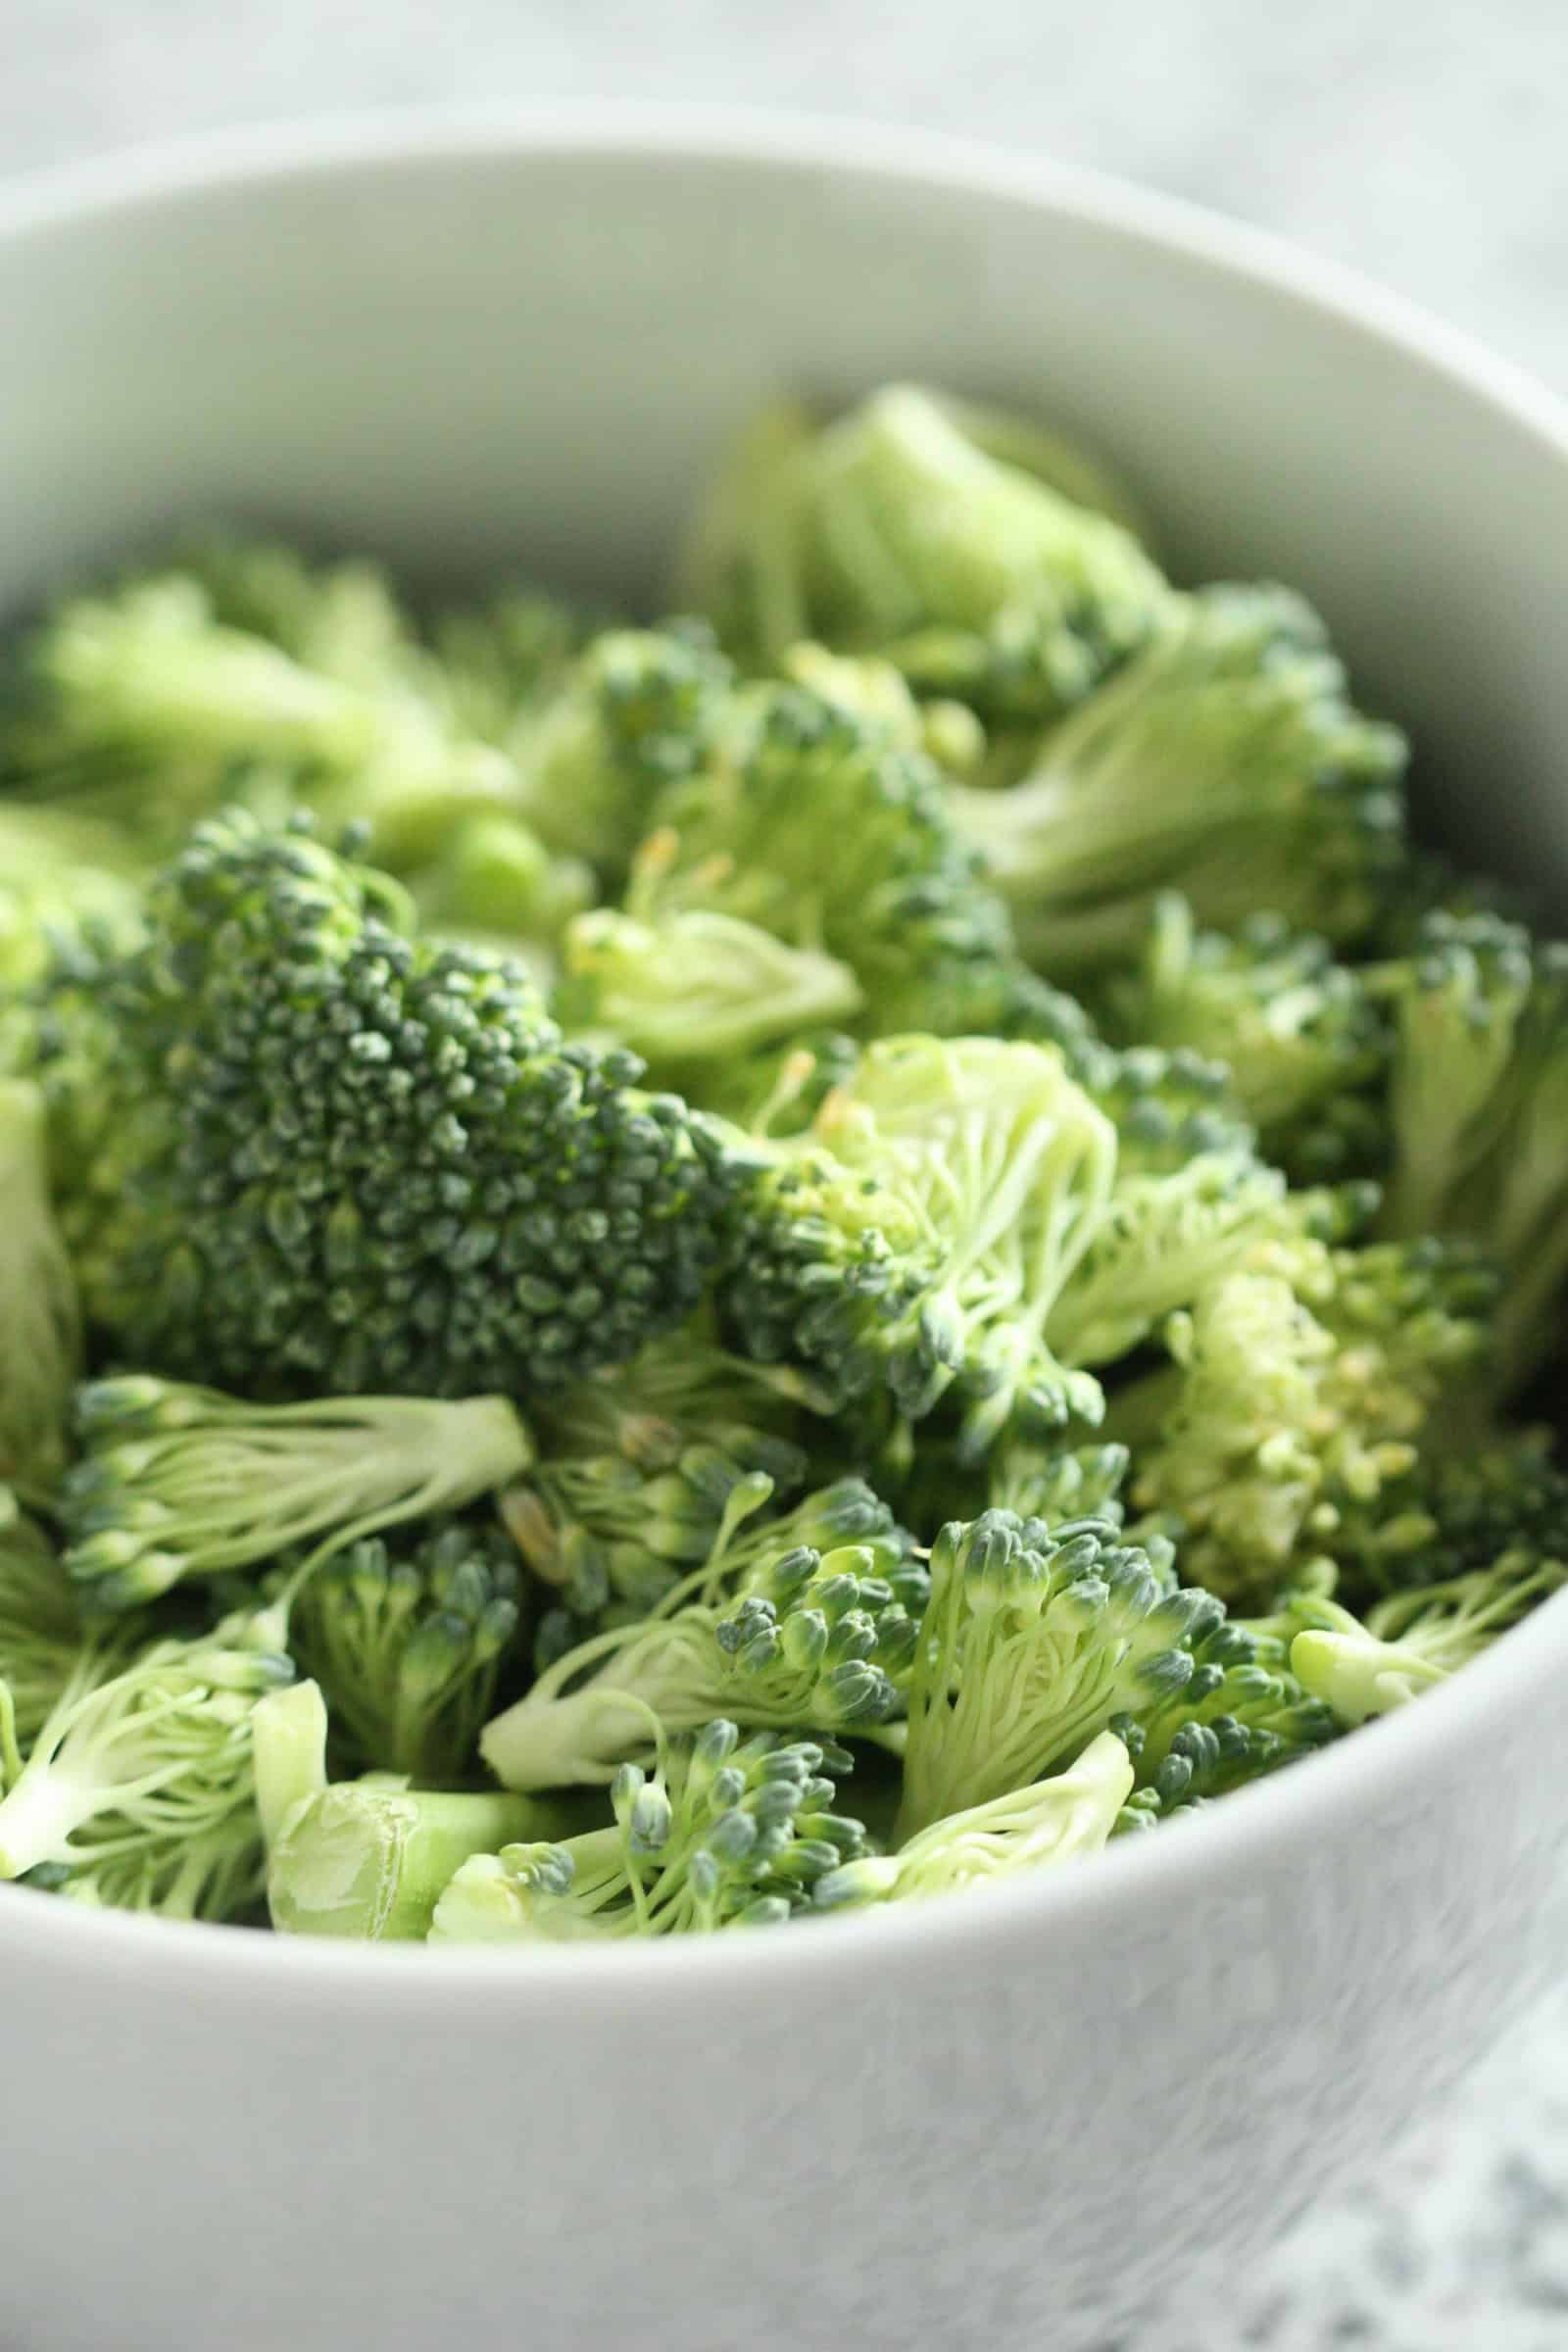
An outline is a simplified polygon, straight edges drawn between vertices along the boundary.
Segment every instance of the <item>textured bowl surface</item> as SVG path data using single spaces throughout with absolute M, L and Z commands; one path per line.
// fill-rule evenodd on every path
M 1568 1922 L 1568 1602 L 1559 1601 L 1448 1689 L 1274 1784 L 1038 1887 L 766 1936 L 538 1957 L 341 1948 L 87 1914 L 0 1888 L 0 2337 L 9 2352 L 129 2352 L 222 2343 L 232 2352 L 432 2352 L 439 2346 L 837 2347 L 1077 2352 L 1202 2263 L 1244 2254 L 1449 2081 L 1558 1962 Z M 1568 422 L 1543 394 L 1417 316 L 1258 238 L 1132 190 L 881 131 L 595 110 L 593 114 L 274 132 L 70 173 L 0 204 L 0 611 L 193 514 L 249 515 L 451 575 L 509 568 L 651 590 L 674 521 L 722 431 L 780 381 L 834 396 L 903 373 L 1051 411 L 1131 469 L 1180 571 L 1280 575 L 1319 601 L 1371 700 L 1413 726 L 1426 799 L 1491 860 L 1568 883 Z

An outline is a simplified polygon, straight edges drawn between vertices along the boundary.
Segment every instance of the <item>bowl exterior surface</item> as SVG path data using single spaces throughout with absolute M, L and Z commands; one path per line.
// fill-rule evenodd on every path
M 0 2342 L 7 2352 L 128 2352 L 223 2342 L 231 2352 L 435 2352 L 435 2346 L 863 2347 L 1082 2352 L 1198 2265 L 1243 2254 L 1450 2081 L 1553 1968 L 1567 1928 L 1568 1712 L 1559 1703 L 1568 1627 L 1558 1604 L 1454 1687 L 1283 1782 L 1041 1889 L 691 1950 L 545 1955 L 536 1969 L 466 1954 L 353 1952 L 91 1916 L 0 1888 Z M 246 516 L 458 577 L 509 570 L 654 593 L 659 554 L 724 429 L 781 381 L 832 398 L 903 374 L 1049 410 L 1116 456 L 1145 490 L 1178 570 L 1282 576 L 1315 597 L 1384 707 L 1413 716 L 1432 799 L 1490 860 L 1568 883 L 1568 442 L 1545 402 L 1423 325 L 1248 237 L 1128 192 L 875 134 L 604 119 L 281 139 L 77 179 L 0 215 L 1 424 L 0 613 L 81 566 L 204 514 Z

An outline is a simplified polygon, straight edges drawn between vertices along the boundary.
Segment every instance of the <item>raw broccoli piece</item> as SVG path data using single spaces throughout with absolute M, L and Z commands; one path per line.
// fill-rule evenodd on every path
M 1134 1786 L 1127 1748 L 1113 1731 L 1100 1733 L 1071 1767 L 1054 1775 L 933 1822 L 891 1855 L 867 1855 L 841 1864 L 816 1882 L 813 1904 L 820 1909 L 856 1908 L 892 1899 L 917 1899 L 963 1890 L 1102 1851 Z
M 1041 474 L 1042 440 L 908 386 L 892 386 L 819 431 L 787 411 L 763 422 L 725 470 L 683 569 L 681 588 L 706 608 L 743 658 L 770 666 L 798 639 L 817 637 L 838 649 L 876 652 L 900 668 L 918 692 L 959 696 L 988 716 L 1044 718 L 1068 706 L 1146 639 L 1170 598 L 1164 581 L 1130 532 L 1075 496 L 1102 480 L 1072 465 L 1066 496 L 1058 459 Z
M 1181 890 L 1200 922 L 1232 929 L 1259 907 L 1273 907 L 1286 922 L 1344 941 L 1366 929 L 1376 912 L 1384 876 L 1402 855 L 1402 737 L 1357 713 L 1348 700 L 1345 675 L 1310 609 L 1283 589 L 1210 587 L 1170 607 L 1160 632 L 1137 658 L 1043 738 L 1028 772 L 1009 789 L 955 788 L 950 801 L 962 837 L 979 853 L 1013 912 L 1024 954 L 1055 979 L 1135 957 L 1159 892 Z
M 1256 1142 L 1253 1126 L 1243 1110 L 1226 1066 L 1191 1050 L 1136 1046 L 1120 1052 L 1094 1041 L 1063 1048 L 1075 1076 L 1115 1126 L 1118 1139 L 1118 1171 L 1124 1176 L 1177 1174 L 1200 1154 L 1250 1152 Z
M 450 1520 L 398 1552 L 377 1537 L 362 1538 L 328 1557 L 304 1583 L 290 1614 L 291 1650 L 299 1665 L 322 1685 L 338 1726 L 365 1766 L 409 1777 L 426 1789 L 461 1783 L 469 1769 L 479 1732 L 491 1710 L 501 1668 L 519 1632 L 521 1581 L 515 1548 L 501 1529 Z
M 810 1902 L 812 1888 L 827 1873 L 865 1850 L 861 1825 L 834 1812 L 834 1777 L 848 1770 L 852 1759 L 832 1742 L 760 1734 L 743 1740 L 735 1723 L 715 1718 L 692 1739 L 667 1744 L 651 1779 L 637 1765 L 623 1765 L 612 1782 L 613 1826 L 554 1844 L 517 1844 L 463 1864 L 437 1904 L 429 1938 L 434 1941 L 537 1941 L 699 1932 L 782 1922 Z
M 140 1374 L 91 1382 L 78 1393 L 75 1417 L 84 1449 L 64 1480 L 58 1505 L 68 1542 L 65 1564 L 84 1607 L 105 1614 L 136 1607 L 183 1581 L 270 1560 L 318 1538 L 295 1573 L 300 1584 L 328 1558 L 380 1529 L 458 1507 L 522 1474 L 532 1458 L 532 1444 L 508 1399 L 494 1395 L 452 1402 L 407 1397 L 334 1397 L 271 1407 Z
M 1101 998 L 1107 1032 L 1121 1043 L 1196 1053 L 1226 1068 L 1237 1100 L 1257 1129 L 1263 1156 L 1303 1184 L 1372 1169 L 1381 1162 L 1385 1140 L 1382 1107 L 1375 1091 L 1388 1065 L 1387 1020 L 1358 970 L 1337 962 L 1325 939 L 1293 931 L 1280 917 L 1260 912 L 1230 934 L 1199 930 L 1187 900 L 1170 893 L 1157 900 L 1142 962 L 1107 979 Z
M 717 1137 L 676 1100 L 638 1093 L 636 1058 L 564 1044 L 519 965 L 473 952 L 408 943 L 382 920 L 390 884 L 295 830 L 271 835 L 237 813 L 203 826 L 152 892 L 147 945 L 99 974 L 97 1049 L 71 1052 L 45 1080 L 71 1103 L 88 1097 L 101 1145 L 66 1170 L 60 1209 L 90 1322 L 155 1369 L 269 1396 L 380 1390 L 429 1396 L 546 1388 L 623 1358 L 691 1312 L 726 1240 L 726 1211 L 737 1180 Z
M 160 1639 L 126 1656 L 115 1647 L 89 1643 L 24 1760 L 15 1734 L 9 1695 L 0 1684 L 0 1879 L 16 1879 L 42 1866 L 90 1876 L 98 1900 L 134 1886 L 153 1908 L 172 1898 L 182 1913 L 229 1900 L 236 1882 L 248 1883 L 261 1853 L 252 1766 L 252 1719 L 258 1698 L 293 1678 L 277 1612 L 239 1612 L 193 1640 Z M 220 1864 L 206 1846 L 202 1886 L 190 1887 L 194 1843 L 220 1838 L 233 1850 L 230 1865 Z
M 1294 1564 L 1335 1549 L 1343 1512 L 1362 1510 L 1414 1467 L 1417 1443 L 1447 1386 L 1484 1351 L 1493 1286 L 1488 1272 L 1463 1251 L 1417 1243 L 1335 1250 L 1322 1246 L 1282 1253 L 1283 1270 L 1239 1268 L 1206 1290 L 1165 1328 L 1175 1370 L 1156 1374 L 1119 1400 L 1111 1424 L 1135 1446 L 1134 1502 L 1142 1509 L 1174 1516 L 1182 1529 L 1184 1572 L 1229 1599 L 1271 1590 Z
M 516 770 L 513 806 L 551 850 L 586 859 L 610 884 L 619 881 L 663 791 L 708 763 L 725 727 L 732 724 L 733 673 L 701 624 L 679 623 L 659 631 L 612 631 L 597 638 L 512 736 L 510 747 Z
M 73 1591 L 55 1550 L 39 1524 L 25 1512 L 13 1489 L 0 1485 L 0 1682 L 8 1690 L 14 1736 L 23 1752 L 29 1748 L 75 1670 L 83 1640 Z
M 861 1042 L 841 1031 L 815 1030 L 793 1037 L 788 1044 L 736 1056 L 690 1075 L 691 1100 L 753 1136 L 780 1138 L 798 1136 L 808 1128 L 830 1094 L 852 1082 L 863 1050 Z
M 1112 1728 L 1125 1742 L 1133 1761 L 1137 1791 L 1152 1800 L 1140 1808 L 1145 1818 L 1158 1818 L 1224 1793 L 1297 1760 L 1334 1739 L 1338 1728 L 1330 1708 L 1307 1691 L 1291 1670 L 1287 1640 L 1224 1619 L 1192 1642 L 1193 1673 L 1183 1687 L 1138 1712 L 1113 1718 Z
M 727 1350 L 719 1343 L 712 1315 L 706 1309 L 685 1327 L 651 1341 L 632 1360 L 540 1398 L 536 1417 L 542 1456 L 549 1459 L 618 1453 L 645 1471 L 668 1469 L 696 1443 L 727 1448 L 741 1428 L 761 1439 L 789 1440 L 801 1432 L 803 1415 L 821 1416 L 832 1411 L 832 1395 L 794 1367 L 757 1363 Z M 793 1464 L 760 1459 L 746 1466 L 766 1469 L 783 1485 L 794 1478 Z
M 982 767 L 986 753 L 986 733 L 981 720 L 966 704 L 949 699 L 918 701 L 896 666 L 875 657 L 842 655 L 809 640 L 789 648 L 776 663 L 780 675 L 810 690 L 826 702 L 880 729 L 901 748 L 922 752 L 950 775 L 964 776 Z
M 990 1510 L 971 1523 L 949 1523 L 930 1555 L 931 1596 L 908 1687 L 905 1783 L 897 1834 L 900 1844 L 944 1816 L 987 1803 L 1051 1772 L 1123 1713 L 1137 1714 L 1188 1684 L 1194 1670 L 1194 1644 L 1223 1617 L 1223 1604 L 1210 1594 L 1175 1587 L 1170 1545 L 1153 1537 L 1147 1549 L 1123 1543 L 1113 1522 L 1085 1518 L 1055 1525 Z
M 74 1281 L 50 1201 L 44 1098 L 33 1085 L 0 1079 L 0 1477 L 41 1496 L 53 1487 L 64 1467 L 70 1399 L 81 1359 L 80 1324 Z
M 558 1835 L 564 1827 L 561 1808 L 538 1799 L 501 1793 L 434 1790 L 410 1785 L 399 1773 L 377 1773 L 361 1780 L 330 1783 L 327 1772 L 328 1714 L 318 1685 L 307 1680 L 263 1697 L 255 1710 L 253 1736 L 257 1798 L 267 1848 L 267 1892 L 271 1923 L 278 1932 L 376 1940 L 420 1940 L 427 1932 L 437 1898 L 463 1862 L 510 1842 Z
M 999 1446 L 986 1465 L 989 1507 L 1014 1514 L 1021 1519 L 1039 1519 L 1051 1523 L 1090 1518 L 1119 1523 L 1122 1509 L 1120 1497 L 1130 1462 L 1126 1446 L 1109 1442 L 1076 1449 L 1052 1450 L 1020 1440 Z
M 449 829 L 434 859 L 410 875 L 410 885 L 422 932 L 440 940 L 537 957 L 549 976 L 566 927 L 594 902 L 597 887 L 592 870 L 583 859 L 552 854 L 528 825 L 507 812 L 468 815 Z
M 1568 1474 L 1553 1460 L 1551 1433 L 1540 1428 L 1487 1432 L 1473 1450 L 1455 1452 L 1445 1445 L 1428 1447 L 1405 1477 L 1386 1483 L 1368 1503 L 1343 1505 L 1334 1535 L 1334 1553 L 1349 1581 L 1376 1593 L 1451 1582 L 1489 1565 L 1504 1552 L 1521 1548 L 1568 1558 Z
M 86 933 L 102 941 L 129 941 L 137 934 L 146 862 L 133 844 L 112 827 L 68 809 L 0 801 L 0 1021 L 16 1014 L 54 960 L 60 939 Z
M 1394 1147 L 1382 1229 L 1396 1238 L 1429 1232 L 1469 1235 L 1496 1254 L 1507 1277 L 1494 1331 L 1494 1370 L 1499 1395 L 1516 1390 L 1557 1346 L 1557 1308 L 1568 1264 L 1568 943 L 1535 943 L 1522 927 L 1488 913 L 1460 916 L 1438 913 L 1423 923 L 1413 954 L 1399 965 L 1378 967 L 1372 980 L 1392 1001 L 1396 1037 L 1389 1102 Z
M 734 1494 L 708 1558 L 666 1593 L 650 1613 L 579 1644 L 548 1666 L 525 1695 L 484 1729 L 480 1752 L 503 1785 L 525 1788 L 608 1782 L 621 1761 L 645 1754 L 660 1735 L 699 1728 L 720 1704 L 751 1729 L 837 1732 L 885 1723 L 898 1712 L 928 1587 L 910 1539 L 862 1481 L 846 1480 L 812 1494 L 776 1519 L 759 1519 L 757 1498 Z
M 1503 1552 L 1487 1567 L 1448 1582 L 1392 1593 L 1370 1610 L 1364 1622 L 1331 1599 L 1304 1599 L 1295 1610 L 1300 1627 L 1290 1646 L 1291 1669 L 1307 1690 L 1327 1704 L 1342 1727 L 1349 1730 L 1405 1702 L 1451 1676 L 1568 1581 L 1568 1561 L 1522 1545 Z
M 378 858 L 391 865 L 416 863 L 433 853 L 448 824 L 468 808 L 505 801 L 515 785 L 509 762 L 491 747 L 459 736 L 397 637 L 395 619 L 372 573 L 345 567 L 350 594 L 299 634 L 304 653 L 220 617 L 209 590 L 188 570 L 140 577 L 98 595 L 69 597 L 36 628 L 18 656 L 0 746 L 0 788 L 71 796 L 165 842 L 254 778 L 264 801 L 309 802 L 331 823 L 353 815 L 370 828 Z
M 736 700 L 728 729 L 712 758 L 662 792 L 650 810 L 651 844 L 640 870 L 637 913 L 646 921 L 699 909 L 751 924 L 806 954 L 822 954 L 849 968 L 865 999 L 857 1026 L 881 1034 L 919 1028 L 956 1036 L 1004 1025 L 1026 989 L 1005 909 L 955 830 L 942 772 L 921 752 L 902 747 L 885 728 L 798 684 L 754 686 Z
M 745 1351 L 764 1362 L 801 1357 L 834 1377 L 848 1397 L 888 1393 L 906 1421 L 923 1419 L 951 1389 L 961 1405 L 960 1449 L 978 1455 L 1007 1427 L 1037 1432 L 1100 1412 L 1098 1384 L 1064 1367 L 1050 1338 L 1053 1312 L 1097 1231 L 1112 1190 L 1115 1133 L 1050 1049 L 979 1039 L 904 1038 L 879 1041 L 866 1052 L 849 1084 L 829 1097 L 805 1137 L 759 1148 L 759 1167 L 724 1294 L 725 1310 Z

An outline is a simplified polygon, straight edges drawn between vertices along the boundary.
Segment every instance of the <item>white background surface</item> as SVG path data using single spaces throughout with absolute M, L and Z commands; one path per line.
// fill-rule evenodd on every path
M 363 106 L 590 97 L 733 100 L 930 124 L 1125 172 L 1293 235 L 1415 296 L 1568 390 L 1568 5 L 1554 0 L 1320 0 L 1300 11 L 1258 0 L 964 0 L 867 1 L 638 0 L 0 0 L 0 175 L 169 133 Z M 1568 1997 L 1511 2037 L 1413 2143 L 1304 2229 L 1198 2331 L 1136 2352 L 1561 2352 L 1568 2339 Z

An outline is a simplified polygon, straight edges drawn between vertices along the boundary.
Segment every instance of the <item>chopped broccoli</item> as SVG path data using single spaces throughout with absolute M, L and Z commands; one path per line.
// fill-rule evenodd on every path
M 1127 1748 L 1112 1731 L 1099 1733 L 1069 1769 L 933 1822 L 891 1855 L 863 1857 L 844 1862 L 817 1881 L 813 1891 L 816 1908 L 838 1909 L 893 1899 L 919 1898 L 962 1890 L 1097 1852 L 1107 1842 L 1134 1784 Z
M 1117 1129 L 1120 1174 L 1175 1175 L 1200 1155 L 1251 1152 L 1256 1140 L 1252 1124 L 1244 1114 L 1225 1066 L 1186 1048 L 1134 1047 L 1119 1052 L 1085 1038 L 1074 1047 L 1062 1041 L 1072 1071 Z
M 734 1722 L 715 1718 L 688 1740 L 668 1743 L 651 1779 L 637 1765 L 622 1765 L 612 1784 L 613 1826 L 554 1844 L 521 1844 L 464 1863 L 437 1903 L 430 1936 L 436 1941 L 575 1940 L 632 1935 L 661 1935 L 780 1923 L 809 1903 L 814 1885 L 865 1849 L 861 1825 L 834 1812 L 834 1778 L 849 1769 L 851 1758 L 831 1742 L 759 1734 L 743 1740 Z
M 193 1641 L 160 1638 L 126 1657 L 112 1647 L 89 1644 L 23 1760 L 15 1734 L 8 1694 L 0 1684 L 0 1879 L 13 1880 L 43 1865 L 71 1872 L 128 1871 L 154 1908 L 172 1892 L 177 1908 L 203 1907 L 232 1890 L 235 1873 L 216 1862 L 193 1899 L 186 1878 L 192 1840 L 220 1838 L 256 1862 L 261 1844 L 252 1768 L 252 1722 L 257 1699 L 293 1677 L 275 1613 L 236 1613 Z
M 888 1391 L 908 1421 L 929 1414 L 950 1389 L 962 1400 L 962 1446 L 979 1454 L 1006 1428 L 1054 1430 L 1074 1413 L 1093 1420 L 1101 1409 L 1097 1384 L 1059 1362 L 1051 1342 L 1052 1312 L 1093 1238 L 1112 1187 L 1115 1134 L 1050 1049 L 979 1039 L 949 1042 L 910 1036 L 873 1044 L 847 1085 L 827 1098 L 806 1137 L 773 1146 L 761 1160 L 725 1295 L 727 1313 L 747 1351 L 764 1361 L 800 1356 L 836 1376 L 848 1396 Z
M 501 1529 L 450 1520 L 398 1552 L 379 1537 L 362 1538 L 329 1555 L 304 1582 L 290 1614 L 290 1647 L 299 1665 L 322 1685 L 336 1722 L 364 1765 L 408 1776 L 426 1789 L 462 1783 L 494 1699 L 499 1674 L 519 1631 L 521 1585 L 516 1550 Z
M 1175 1587 L 1169 1545 L 1152 1537 L 1148 1550 L 1123 1543 L 1112 1521 L 1082 1519 L 1054 1524 L 991 1510 L 972 1522 L 945 1526 L 930 1555 L 931 1598 L 908 1687 L 904 1793 L 898 1832 L 901 1842 L 949 1814 L 986 1803 L 1047 1774 L 1123 1713 L 1138 1714 L 1186 1685 L 1194 1670 L 1193 1645 L 1225 1612 L 1211 1595 Z
M 1224 1619 L 1192 1642 L 1193 1671 L 1186 1683 L 1138 1714 L 1113 1718 L 1113 1726 L 1128 1745 L 1145 1818 L 1157 1817 L 1227 1792 L 1312 1752 L 1335 1737 L 1338 1726 L 1330 1709 L 1310 1693 L 1291 1671 L 1288 1642 L 1276 1635 Z
M 378 1530 L 458 1507 L 520 1475 L 531 1459 L 531 1442 L 507 1399 L 492 1396 L 453 1402 L 404 1397 L 334 1397 L 270 1407 L 139 1374 L 91 1382 L 78 1393 L 76 1414 L 84 1449 L 63 1483 L 58 1506 L 69 1538 L 65 1564 L 85 1608 L 111 1614 L 144 1603 L 183 1580 L 263 1562 L 319 1538 L 295 1574 L 301 1583 L 326 1559 Z
M 1179 889 L 1201 922 L 1232 928 L 1260 907 L 1273 907 L 1286 921 L 1343 941 L 1366 929 L 1376 911 L 1383 877 L 1401 857 L 1403 742 L 1395 730 L 1360 717 L 1348 701 L 1344 673 L 1309 608 L 1282 589 L 1224 587 L 1204 590 L 1171 608 L 1157 637 L 1129 664 L 1043 737 L 1027 773 L 1008 789 L 957 788 L 950 797 L 962 835 L 981 856 L 1013 912 L 1024 953 L 1052 977 L 1072 977 L 1136 956 L 1159 893 Z
M 1168 893 L 1156 902 L 1144 958 L 1135 969 L 1109 975 L 1101 996 L 1108 1033 L 1122 1042 L 1195 1053 L 1226 1067 L 1237 1100 L 1257 1129 L 1263 1155 L 1302 1183 L 1316 1183 L 1376 1167 L 1384 1149 L 1384 1120 L 1374 1088 L 1386 1069 L 1389 1046 L 1385 1018 L 1359 971 L 1336 961 L 1326 940 L 1293 931 L 1276 915 L 1254 914 L 1230 935 L 1198 929 L 1186 900 Z
M 1146 639 L 1171 598 L 1161 576 L 1128 530 L 1078 498 L 1087 489 L 1102 498 L 1102 476 L 1054 457 L 1043 475 L 1041 438 L 908 386 L 891 386 L 818 431 L 791 412 L 774 413 L 751 434 L 722 478 L 683 570 L 680 591 L 705 606 L 741 658 L 772 665 L 795 640 L 818 637 L 836 649 L 877 653 L 902 670 L 917 692 L 959 697 L 988 716 L 1044 718 L 1068 706 Z
M 675 1099 L 638 1094 L 636 1059 L 564 1045 L 520 966 L 476 953 L 408 943 L 381 919 L 389 885 L 297 831 L 273 835 L 233 814 L 203 826 L 152 892 L 146 946 L 102 971 L 97 997 L 107 1015 L 97 1049 L 68 1056 L 53 1077 L 56 1090 L 114 1107 L 100 1149 L 68 1170 L 60 1206 L 90 1322 L 154 1369 L 266 1395 L 375 1390 L 441 1395 L 550 1386 L 632 1354 L 646 1338 L 687 1316 L 722 1248 L 733 1178 L 717 1139 Z
M 0 1230 L 0 1478 L 41 1494 L 52 1487 L 65 1465 L 67 1418 L 80 1357 L 79 1318 L 74 1275 L 49 1200 L 44 1098 L 33 1085 L 0 1079 L 0 1200 L 5 1205 Z
M 1364 1622 L 1329 1598 L 1303 1600 L 1296 1611 L 1301 1627 L 1291 1643 L 1290 1668 L 1307 1690 L 1327 1704 L 1342 1727 L 1349 1730 L 1442 1683 L 1568 1582 L 1568 1561 L 1522 1545 L 1505 1551 L 1487 1566 L 1450 1581 L 1391 1593 L 1370 1610 Z

